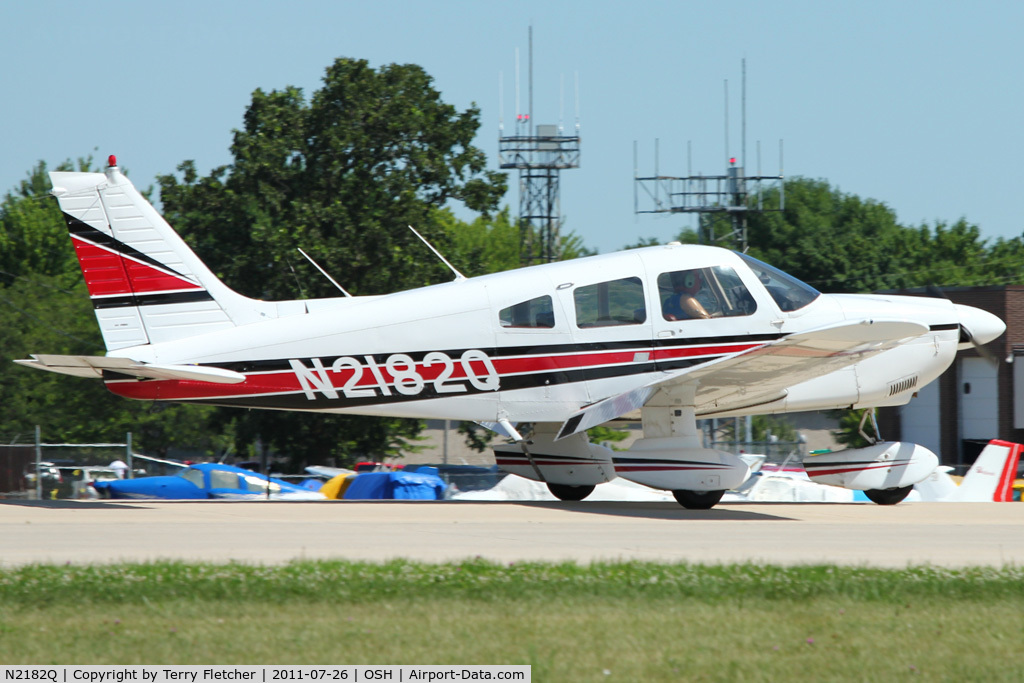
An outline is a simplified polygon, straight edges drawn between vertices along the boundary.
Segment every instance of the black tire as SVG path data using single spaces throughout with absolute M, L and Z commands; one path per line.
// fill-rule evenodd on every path
M 880 505 L 894 505 L 904 500 L 909 494 L 913 488 L 913 485 L 904 487 L 882 490 L 864 490 L 865 495 L 873 502 Z
M 595 487 L 594 485 L 568 485 L 547 483 L 547 486 L 552 495 L 563 501 L 581 501 L 593 492 Z
M 706 510 L 710 509 L 720 501 L 726 490 L 699 491 L 685 490 L 672 490 L 673 495 L 679 504 L 685 508 L 690 509 Z

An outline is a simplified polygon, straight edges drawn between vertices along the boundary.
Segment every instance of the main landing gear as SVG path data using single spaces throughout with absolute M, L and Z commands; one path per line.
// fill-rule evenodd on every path
M 878 489 L 866 490 L 864 492 L 868 499 L 877 504 L 882 505 L 894 505 L 904 500 L 913 489 L 913 485 L 902 487 L 882 490 Z
M 560 500 L 565 501 L 581 501 L 593 492 L 596 486 L 592 485 L 571 485 L 546 483 L 550 493 Z
M 688 509 L 705 510 L 710 509 L 720 501 L 726 490 L 697 491 L 678 489 L 672 491 L 673 495 L 679 504 Z

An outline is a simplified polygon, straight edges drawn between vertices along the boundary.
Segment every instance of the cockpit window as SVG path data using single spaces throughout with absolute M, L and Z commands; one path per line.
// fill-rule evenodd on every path
M 204 488 L 203 473 L 199 470 L 190 468 L 186 468 L 181 471 L 178 476 L 180 476 L 200 488 Z
M 657 279 L 664 320 L 668 321 L 752 315 L 756 310 L 756 303 L 734 270 L 727 266 L 711 267 L 661 273 Z
M 745 261 L 779 307 L 784 312 L 796 311 L 806 306 L 816 299 L 821 294 L 817 290 L 794 277 L 785 273 L 750 256 L 736 252 Z
M 642 282 L 638 276 L 578 287 L 574 292 L 576 320 L 578 327 L 584 328 L 642 324 L 647 320 Z
M 510 328 L 551 328 L 555 327 L 552 299 L 549 295 L 528 300 L 503 309 L 499 313 L 499 320 L 501 327 Z

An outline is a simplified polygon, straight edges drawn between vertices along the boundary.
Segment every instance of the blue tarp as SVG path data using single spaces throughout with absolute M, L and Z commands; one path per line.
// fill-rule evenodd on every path
M 437 475 L 420 473 L 399 472 L 372 472 L 362 473 L 355 477 L 344 493 L 345 500 L 393 499 L 417 499 L 438 500 L 443 498 L 445 483 Z

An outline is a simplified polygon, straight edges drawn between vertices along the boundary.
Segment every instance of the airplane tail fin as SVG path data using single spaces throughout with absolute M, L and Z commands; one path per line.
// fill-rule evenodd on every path
M 164 342 L 257 321 L 273 304 L 247 298 L 231 290 L 217 278 L 121 172 L 113 156 L 104 173 L 51 172 L 50 178 L 69 231 L 88 289 L 107 350 Z
M 1008 502 L 1012 500 L 1012 489 L 1023 445 L 999 440 L 992 440 L 985 447 L 965 476 L 956 492 L 954 500 L 965 502 Z
M 985 447 L 958 486 L 955 482 L 942 468 L 938 468 L 928 479 L 914 486 L 923 501 L 968 502 L 1007 502 L 1012 500 L 1014 481 L 1019 461 L 1024 445 L 998 440 L 991 440 Z

